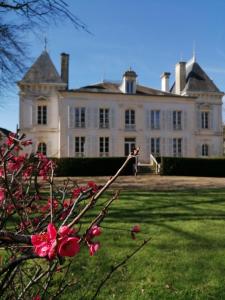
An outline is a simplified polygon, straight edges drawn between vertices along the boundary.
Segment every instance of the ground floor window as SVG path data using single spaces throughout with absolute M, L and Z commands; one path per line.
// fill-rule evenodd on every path
M 47 147 L 46 143 L 39 143 L 38 146 L 37 152 L 44 154 L 42 155 L 47 155 Z
M 99 140 L 99 151 L 100 157 L 108 157 L 109 155 L 109 137 L 100 137 Z
M 160 156 L 160 138 L 156 137 L 158 138 L 151 138 L 150 140 L 151 154 L 156 157 Z
M 202 149 L 201 150 L 202 154 L 201 152 L 202 156 L 208 156 L 209 154 L 209 148 L 208 144 L 202 144 Z
M 173 138 L 173 156 L 176 157 L 181 157 L 182 155 L 182 139 L 180 138 Z
M 85 153 L 85 137 L 81 136 L 83 137 L 75 137 L 75 157 L 84 157 Z
M 124 141 L 124 152 L 125 156 L 128 156 L 136 147 L 136 138 L 125 138 Z

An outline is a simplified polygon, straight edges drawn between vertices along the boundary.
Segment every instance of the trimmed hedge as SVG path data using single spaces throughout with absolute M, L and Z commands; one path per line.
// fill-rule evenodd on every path
M 225 159 L 221 158 L 188 158 L 166 157 L 162 157 L 162 160 L 160 172 L 161 175 L 170 175 L 191 176 L 214 177 L 225 177 Z
M 111 176 L 115 174 L 122 165 L 126 159 L 126 157 L 104 157 L 100 158 L 53 158 L 53 160 L 57 166 L 55 173 L 56 176 L 61 176 L 65 177 L 70 176 Z M 134 175 L 134 169 L 133 165 L 135 161 L 134 159 L 131 159 L 121 174 L 122 175 Z

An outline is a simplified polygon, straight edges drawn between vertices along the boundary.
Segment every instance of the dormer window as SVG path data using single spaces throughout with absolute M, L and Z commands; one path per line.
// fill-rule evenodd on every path
M 123 76 L 122 85 L 121 83 L 120 89 L 123 93 L 128 94 L 135 94 L 136 92 L 136 82 L 137 74 L 133 71 L 131 69 L 127 71 L 126 71 Z
M 134 84 L 133 80 L 129 80 L 129 82 L 127 79 L 126 84 L 126 93 L 129 94 L 133 94 L 134 92 Z

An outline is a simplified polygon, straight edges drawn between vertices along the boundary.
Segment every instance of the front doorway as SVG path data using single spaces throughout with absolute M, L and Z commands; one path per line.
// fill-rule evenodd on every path
M 124 141 L 124 152 L 125 156 L 128 156 L 136 147 L 136 138 L 125 138 Z

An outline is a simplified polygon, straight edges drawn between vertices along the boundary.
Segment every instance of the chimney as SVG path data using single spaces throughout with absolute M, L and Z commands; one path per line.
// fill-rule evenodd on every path
M 69 54 L 63 53 L 61 53 L 61 78 L 63 82 L 67 84 L 66 89 L 68 89 L 69 83 Z
M 161 76 L 161 90 L 165 92 L 169 92 L 169 81 L 170 73 L 168 72 L 164 72 Z
M 186 62 L 180 62 L 176 64 L 175 71 L 175 93 L 177 94 L 181 94 L 185 86 L 186 82 Z

